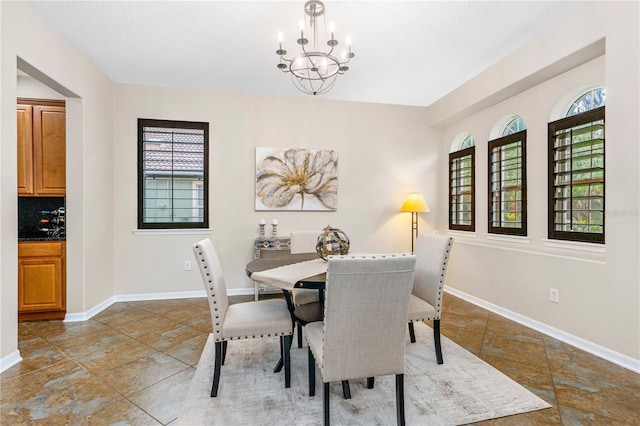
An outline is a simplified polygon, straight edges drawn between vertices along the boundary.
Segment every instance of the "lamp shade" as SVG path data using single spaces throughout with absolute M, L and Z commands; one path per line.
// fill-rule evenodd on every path
M 430 212 L 430 209 L 422 194 L 420 193 L 409 193 L 408 197 L 401 207 L 401 212 Z

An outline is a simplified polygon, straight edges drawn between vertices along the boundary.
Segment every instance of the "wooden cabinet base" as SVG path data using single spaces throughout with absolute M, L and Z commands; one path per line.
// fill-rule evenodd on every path
M 54 311 L 50 312 L 18 312 L 18 321 L 22 322 L 23 321 L 48 320 L 64 319 L 67 311 Z
M 57 319 L 64 318 L 66 311 L 66 280 L 65 255 L 66 249 L 65 242 L 19 242 L 18 247 L 18 320 L 41 319 Z

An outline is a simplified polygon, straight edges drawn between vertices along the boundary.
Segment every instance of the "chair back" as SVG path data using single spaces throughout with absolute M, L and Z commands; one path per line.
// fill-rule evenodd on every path
M 316 246 L 318 237 L 323 231 L 292 231 L 290 234 L 290 250 L 291 254 L 304 253 L 316 253 Z
M 442 294 L 449 257 L 453 242 L 453 238 L 443 235 L 419 234 L 416 240 L 414 252 L 417 258 L 415 272 L 414 284 L 412 292 L 414 295 L 426 301 L 434 307 L 436 311 L 436 318 L 439 319 L 442 305 Z
M 323 355 L 320 363 L 323 379 L 326 382 L 404 373 L 405 332 L 416 258 L 414 254 L 392 254 L 371 256 L 330 256 L 328 260 L 323 333 Z
M 193 250 L 198 263 L 207 295 L 212 321 L 213 332 L 215 341 L 220 341 L 223 322 L 229 304 L 225 280 L 217 253 L 210 239 L 206 238 L 194 244 Z

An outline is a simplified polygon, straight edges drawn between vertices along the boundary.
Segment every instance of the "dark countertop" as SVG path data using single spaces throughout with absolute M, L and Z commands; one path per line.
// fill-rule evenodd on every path
M 42 242 L 61 241 L 66 241 L 66 238 L 62 237 L 63 238 L 57 237 L 39 237 L 35 238 L 18 238 L 18 242 Z

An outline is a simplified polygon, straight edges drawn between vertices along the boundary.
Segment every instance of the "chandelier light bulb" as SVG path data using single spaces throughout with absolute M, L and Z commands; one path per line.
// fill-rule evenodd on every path
M 278 41 L 281 43 L 283 40 L 283 34 L 280 30 L 278 33 Z

